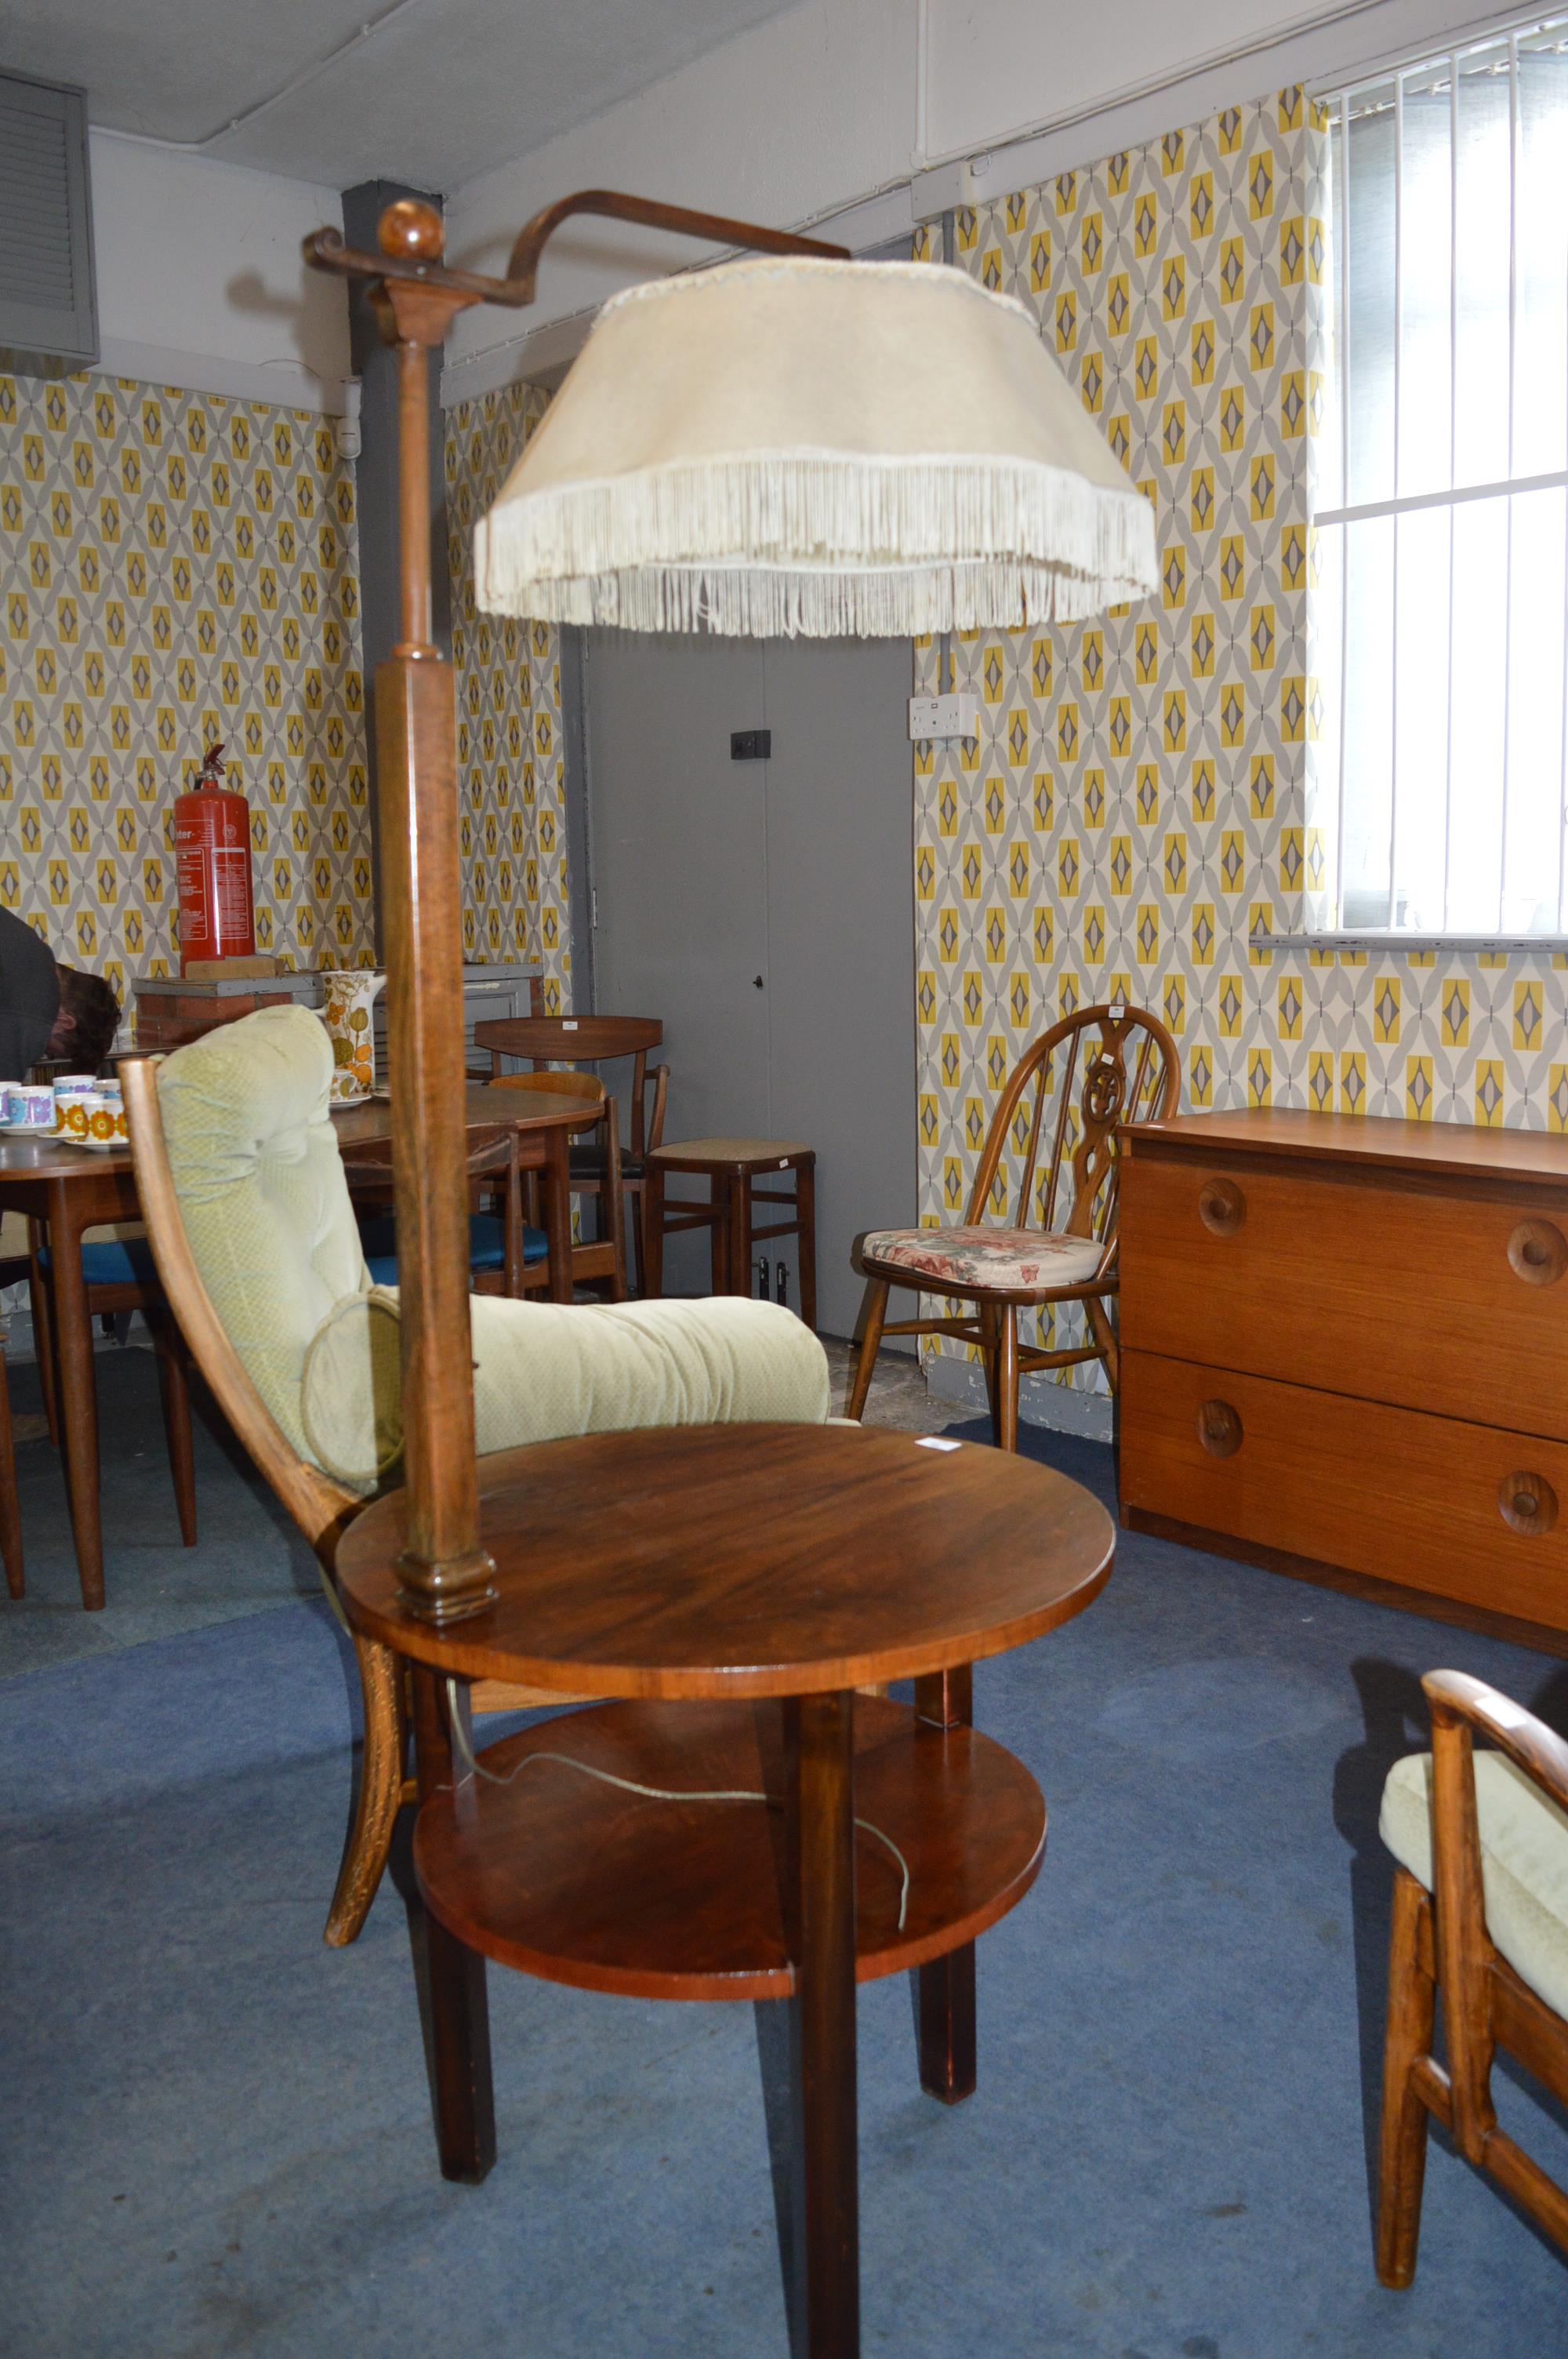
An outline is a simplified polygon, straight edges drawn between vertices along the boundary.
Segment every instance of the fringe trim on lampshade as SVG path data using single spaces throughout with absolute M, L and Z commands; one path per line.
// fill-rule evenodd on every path
M 482 610 L 574 624 L 606 624 L 650 631 L 705 628 L 728 636 L 898 636 L 1076 618 L 1146 595 L 1157 581 L 1152 507 L 1138 492 L 1098 487 L 1071 470 L 1004 461 L 774 453 L 680 464 L 541 492 L 502 504 L 475 527 L 476 590 Z

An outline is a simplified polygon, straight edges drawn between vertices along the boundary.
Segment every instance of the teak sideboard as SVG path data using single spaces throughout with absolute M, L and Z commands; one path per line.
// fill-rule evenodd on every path
M 1375 1117 L 1262 1111 L 1180 1117 L 1124 1131 L 1120 1191 L 1120 1489 L 1123 1523 L 1568 1653 L 1568 1137 Z

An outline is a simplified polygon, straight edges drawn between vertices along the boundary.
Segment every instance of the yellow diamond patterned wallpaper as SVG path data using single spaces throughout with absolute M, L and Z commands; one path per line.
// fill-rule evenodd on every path
M 915 869 L 921 1218 L 951 1222 L 965 1204 L 998 1074 L 1059 1014 L 1122 993 L 1162 1016 L 1181 1049 L 1184 1108 L 1280 1104 L 1568 1129 L 1568 973 L 1560 958 L 1253 951 L 1253 929 L 1301 930 L 1322 863 L 1307 817 L 1308 767 L 1320 710 L 1310 652 L 1312 436 L 1324 379 L 1325 125 L 1299 90 L 1287 90 L 957 219 L 958 263 L 1025 304 L 1089 410 L 1157 508 L 1159 595 L 1083 625 L 956 638 L 947 686 L 979 696 L 978 739 L 915 748 Z M 916 693 L 938 688 L 939 647 L 917 648 Z M 928 227 L 914 250 L 932 259 L 940 241 Z
M 134 976 L 178 972 L 171 835 L 173 799 L 193 774 L 204 742 L 222 736 L 251 811 L 258 946 L 293 966 L 369 963 L 373 951 L 353 484 L 330 422 L 312 414 L 96 376 L 0 379 L 0 902 L 37 925 L 64 961 L 106 973 L 122 991 Z
M 474 597 L 472 548 L 473 524 L 493 501 L 519 451 L 548 406 L 547 391 L 519 382 L 447 412 L 445 455 L 460 786 L 466 955 L 488 962 L 535 954 L 540 959 L 546 1007 L 570 1010 L 570 967 L 559 651 L 557 633 L 547 625 L 488 617 L 478 611 Z

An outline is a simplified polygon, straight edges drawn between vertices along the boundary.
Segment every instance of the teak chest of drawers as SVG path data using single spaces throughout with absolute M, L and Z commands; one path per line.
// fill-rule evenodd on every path
M 1470 1623 L 1568 1653 L 1568 1136 L 1284 1111 L 1179 1117 L 1124 1132 L 1120 1204 L 1120 1484 L 1123 1523 Z

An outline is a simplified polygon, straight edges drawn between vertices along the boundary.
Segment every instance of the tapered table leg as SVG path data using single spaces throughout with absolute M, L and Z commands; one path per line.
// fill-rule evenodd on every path
M 495 2159 L 496 2147 L 485 1961 L 425 1912 L 424 1931 L 428 2038 L 433 2104 L 441 2172 L 446 2179 L 478 2183 L 486 2177 Z M 453 1749 L 445 1686 L 438 1675 L 416 1664 L 411 1671 L 419 1801 L 439 1786 L 455 1786 Z
M 541 1190 L 549 1257 L 548 1298 L 551 1301 L 571 1303 L 573 1297 L 571 1210 L 569 1178 L 569 1136 L 564 1129 L 553 1128 L 546 1135 L 546 1158 L 541 1175 Z
M 49 1222 L 55 1317 L 54 1328 L 69 1504 L 84 1609 L 102 1610 L 105 1601 L 100 1498 L 99 1446 L 92 1321 L 81 1262 L 82 1223 L 71 1189 L 63 1183 L 54 1189 Z
M 4 1565 L 8 1594 L 15 1599 L 24 1596 L 25 1589 L 21 1527 L 17 1505 L 12 1426 L 7 1379 L 3 1353 L 0 1353 L 0 1560 Z
M 796 1989 L 790 2005 L 794 2132 L 792 2167 L 794 2294 L 792 2310 L 797 2351 L 806 2359 L 858 2359 L 860 2344 L 852 1691 L 793 1698 L 785 1703 L 786 1876 Z
M 975 1947 L 972 1941 L 916 1970 L 919 2068 L 922 2088 L 946 2104 L 956 2104 L 973 2093 L 977 2082 Z M 972 1725 L 972 1669 L 968 1665 L 915 1680 L 914 1708 L 921 1718 L 941 1727 Z

